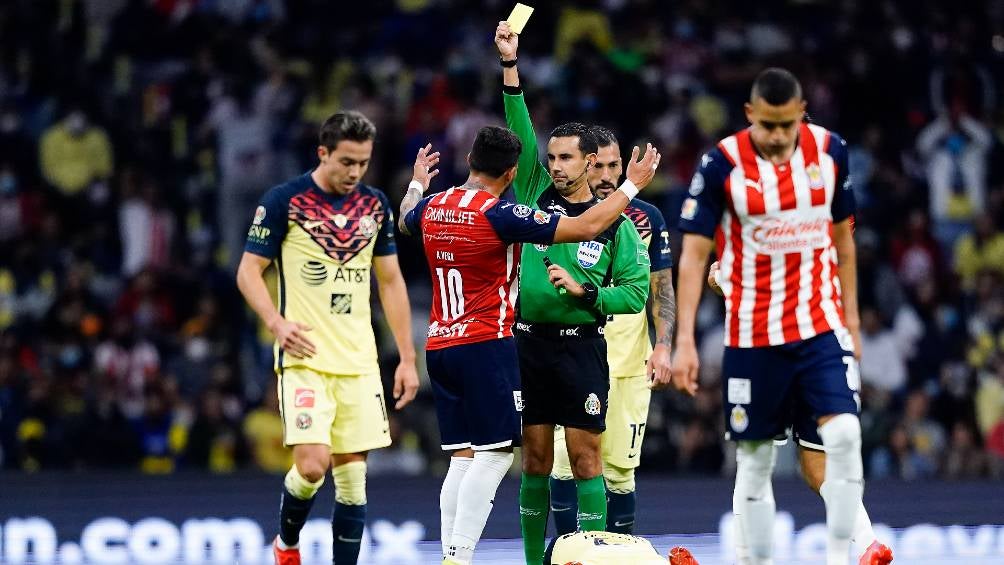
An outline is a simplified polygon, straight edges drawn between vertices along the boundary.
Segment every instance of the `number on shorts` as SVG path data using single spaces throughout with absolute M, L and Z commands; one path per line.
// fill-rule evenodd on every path
M 464 315 L 465 307 L 462 276 L 459 270 L 455 269 L 449 269 L 444 276 L 444 268 L 435 268 L 439 282 L 439 289 L 444 319 L 444 321 L 456 320 Z
M 632 428 L 632 439 L 631 443 L 630 450 L 634 450 L 636 445 L 637 438 L 641 437 L 643 433 L 644 428 L 647 424 L 643 423 L 638 424 L 632 423 L 628 425 Z
M 843 356 L 842 360 L 846 366 L 846 378 L 849 389 L 856 392 L 859 391 L 861 383 L 859 368 L 857 361 L 853 356 Z
M 388 417 L 385 403 L 382 397 L 382 393 L 376 393 L 376 397 L 384 420 L 386 422 L 388 421 Z

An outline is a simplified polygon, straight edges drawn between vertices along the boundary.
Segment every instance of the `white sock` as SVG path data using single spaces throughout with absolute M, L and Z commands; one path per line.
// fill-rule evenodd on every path
M 749 548 L 746 541 L 739 512 L 737 510 L 739 506 L 734 496 L 733 502 L 734 524 L 733 528 L 734 534 L 735 546 L 736 564 L 743 565 L 748 564 L 751 558 Z
M 758 565 L 770 565 L 772 561 L 772 548 L 774 524 L 776 509 L 771 482 L 771 478 L 776 456 L 776 450 L 772 441 L 761 442 L 741 441 L 738 446 L 737 455 L 737 470 L 734 500 L 737 517 L 737 527 L 741 529 L 741 537 L 746 554 L 740 558 L 740 563 L 748 563 Z
M 456 561 L 466 564 L 471 562 L 475 547 L 482 534 L 493 504 L 497 489 L 502 479 L 511 467 L 514 457 L 513 453 L 485 451 L 475 453 L 474 459 L 460 486 L 457 504 L 456 519 L 447 556 Z
M 820 491 L 826 506 L 828 538 L 827 543 L 827 565 L 847 565 L 850 549 L 851 539 L 862 503 L 863 487 L 863 468 L 861 454 L 861 431 L 859 419 L 854 414 L 839 414 L 818 429 L 826 451 L 826 464 L 825 479 Z
M 855 545 L 862 548 L 866 548 L 877 539 L 870 518 L 862 501 L 861 505 L 859 506 L 852 535 L 852 539 Z
M 457 508 L 458 495 L 463 478 L 473 462 L 472 458 L 452 457 L 447 474 L 444 479 L 440 495 L 441 527 L 441 543 L 444 557 L 448 551 L 453 530 Z

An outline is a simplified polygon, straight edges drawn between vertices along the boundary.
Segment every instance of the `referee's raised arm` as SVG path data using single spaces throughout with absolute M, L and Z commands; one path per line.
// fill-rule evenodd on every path
M 503 98 L 507 125 L 520 139 L 522 147 L 518 162 L 517 173 L 512 183 L 517 202 L 522 204 L 533 205 L 536 199 L 550 184 L 551 180 L 547 170 L 539 161 L 537 139 L 520 84 L 517 66 L 518 35 L 510 30 L 508 22 L 503 21 L 498 24 L 495 35 L 495 40 L 503 72 Z

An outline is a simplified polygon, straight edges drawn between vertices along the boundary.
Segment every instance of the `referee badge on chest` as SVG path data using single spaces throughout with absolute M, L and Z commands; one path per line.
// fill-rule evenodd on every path
M 587 398 L 584 405 L 585 410 L 587 414 L 592 415 L 601 415 L 601 405 L 600 401 L 598 397 L 595 393 L 590 393 Z
M 585 242 L 581 242 L 578 247 L 577 256 L 578 263 L 584 268 L 590 268 L 594 266 L 598 263 L 604 249 L 604 244 L 594 241 L 589 241 Z
M 746 410 L 742 405 L 737 405 L 732 408 L 730 419 L 730 426 L 733 431 L 737 433 L 742 433 L 749 427 L 749 418 Z

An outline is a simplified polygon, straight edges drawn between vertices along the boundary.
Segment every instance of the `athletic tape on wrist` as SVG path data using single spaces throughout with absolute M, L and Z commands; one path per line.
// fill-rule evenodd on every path
M 617 189 L 622 192 L 631 200 L 639 194 L 639 190 L 633 182 L 629 180 L 625 180 L 620 187 Z
M 408 188 L 409 190 L 413 188 L 418 190 L 420 193 L 424 193 L 425 188 L 423 184 L 417 180 L 413 180 L 409 183 Z

